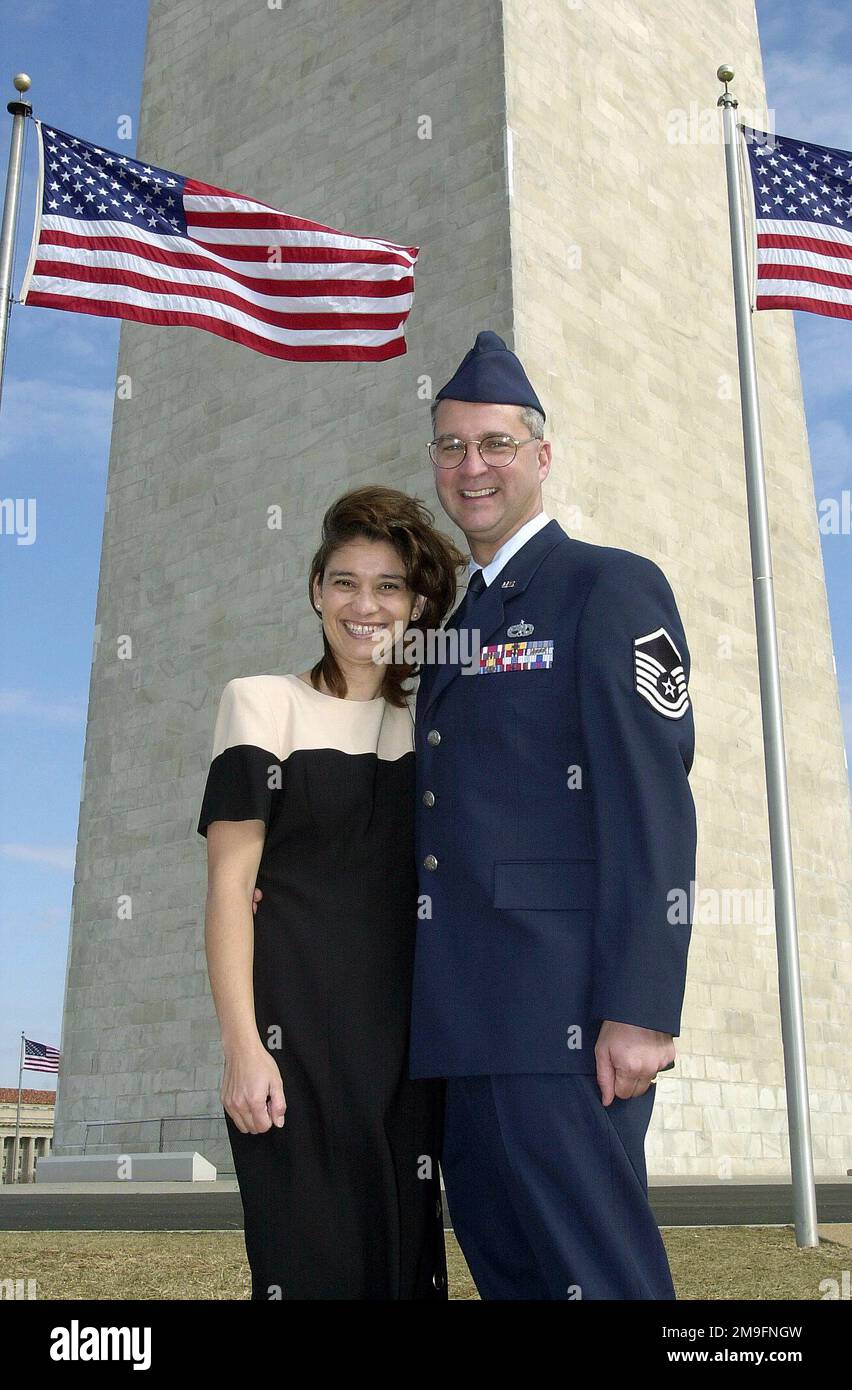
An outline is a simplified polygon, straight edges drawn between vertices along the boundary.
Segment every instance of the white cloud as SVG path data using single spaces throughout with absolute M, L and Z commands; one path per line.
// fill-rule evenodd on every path
M 44 357 L 49 353 L 59 368 L 63 363 L 70 382 L 74 380 L 69 368 L 92 363 L 111 368 L 115 361 L 116 345 L 112 335 L 104 331 L 105 325 L 113 321 L 62 311 L 39 309 L 30 312 L 27 306 L 17 306 L 18 312 L 12 321 L 10 352 L 14 360 L 13 347 L 35 349 Z M 57 324 L 57 319 L 61 319 L 61 331 Z
M 114 394 L 110 390 L 64 385 L 49 379 L 11 379 L 5 384 L 3 405 L 4 427 L 0 444 L 0 458 L 19 456 L 22 450 L 33 450 L 44 456 L 46 450 L 59 459 L 73 449 L 74 461 L 88 461 L 94 472 L 103 473 L 109 449 Z
M 42 865 L 46 867 L 67 870 L 74 868 L 76 851 L 75 846 L 52 846 L 5 843 L 0 842 L 0 857 L 4 859 Z
M 15 22 L 21 26 L 30 26 L 47 29 L 57 17 L 59 13 L 58 0 L 38 0 L 38 4 L 20 6 L 16 11 Z M 32 65 L 29 70 L 32 76 Z
M 803 382 L 809 402 L 822 402 L 852 391 L 852 352 L 850 348 L 850 326 L 847 320 L 825 319 L 813 314 L 798 313 L 794 315 L 797 333 L 797 344 Z
M 11 714 L 19 719 L 23 716 L 41 725 L 45 724 L 67 726 L 78 726 L 86 720 L 86 705 L 82 699 L 46 699 L 28 689 L 0 687 L 0 716 Z
M 844 56 L 852 47 L 852 26 L 848 8 L 815 0 L 805 0 L 782 6 L 771 0 L 759 0 L 757 8 L 768 103 L 775 110 L 775 133 L 844 149 L 852 149 L 852 115 L 848 95 L 852 85 L 852 63 Z
M 41 909 L 40 915 L 29 924 L 31 930 L 41 932 L 51 932 L 58 929 L 67 930 L 68 924 L 68 913 L 67 909 L 56 907 Z
M 809 438 L 816 496 L 818 502 L 822 495 L 829 494 L 834 495 L 842 489 L 852 487 L 852 435 L 847 423 L 835 418 L 824 418 L 809 430 Z

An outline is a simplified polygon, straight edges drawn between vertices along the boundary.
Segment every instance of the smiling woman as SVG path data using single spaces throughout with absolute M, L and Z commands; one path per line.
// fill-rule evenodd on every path
M 393 706 L 405 703 L 402 684 L 416 669 L 410 661 L 388 661 L 388 639 L 398 639 L 410 627 L 424 631 L 437 628 L 456 598 L 455 572 L 464 562 L 464 557 L 451 540 L 434 529 L 432 515 L 419 500 L 382 486 L 368 486 L 346 493 L 329 508 L 323 520 L 321 544 L 313 558 L 309 576 L 309 599 L 323 626 L 323 656 L 306 675 L 315 689 L 348 698 L 368 699 L 380 692 Z
M 421 504 L 389 488 L 366 488 L 338 499 L 324 518 L 322 543 L 312 564 L 309 590 L 322 619 L 325 654 L 311 672 L 234 678 L 222 692 L 198 830 L 208 841 L 209 881 L 205 932 L 212 989 L 222 1032 L 225 1067 L 221 1096 L 242 1202 L 253 1299 L 446 1299 L 447 1291 L 438 1160 L 441 1138 L 444 1082 L 408 1078 L 410 1010 L 418 893 L 414 853 L 415 778 L 411 697 L 401 687 L 411 665 L 376 667 L 372 653 L 379 636 L 395 624 L 438 623 L 453 600 L 459 551 L 432 527 Z M 256 886 L 262 895 L 253 921 L 251 907 Z

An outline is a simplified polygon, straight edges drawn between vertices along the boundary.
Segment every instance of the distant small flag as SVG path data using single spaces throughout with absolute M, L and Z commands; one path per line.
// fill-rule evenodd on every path
M 835 317 L 852 318 L 852 153 L 778 136 L 743 126 L 753 189 L 757 244 L 757 279 L 755 309 L 797 309 Z
M 380 361 L 406 353 L 403 328 L 414 299 L 414 266 L 420 248 L 346 233 L 281 212 L 263 203 L 94 145 L 36 120 L 39 155 L 38 213 L 21 298 L 22 303 L 163 325 L 181 324 L 206 330 L 268 355 L 295 361 Z
M 60 1053 L 56 1048 L 25 1038 L 25 1052 L 23 1069 L 46 1072 L 59 1072 Z

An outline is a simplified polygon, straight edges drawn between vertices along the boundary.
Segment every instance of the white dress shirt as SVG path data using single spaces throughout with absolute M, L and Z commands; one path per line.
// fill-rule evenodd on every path
M 501 546 L 488 564 L 483 567 L 471 557 L 468 566 L 468 585 L 476 569 L 482 569 L 484 581 L 487 587 L 509 560 L 529 539 L 552 519 L 543 510 L 528 521 Z

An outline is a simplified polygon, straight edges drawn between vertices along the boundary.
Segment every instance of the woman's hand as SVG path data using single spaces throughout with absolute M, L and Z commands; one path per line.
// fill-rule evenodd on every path
M 240 1046 L 226 1052 L 224 1074 L 220 1097 L 225 1110 L 242 1133 L 260 1133 L 268 1131 L 273 1124 L 279 1127 L 284 1124 L 286 1106 L 281 1075 L 277 1064 L 258 1037 L 256 1042 Z
M 252 900 L 252 910 L 253 914 L 256 914 L 258 904 L 262 898 L 263 894 L 259 888 L 255 888 Z

